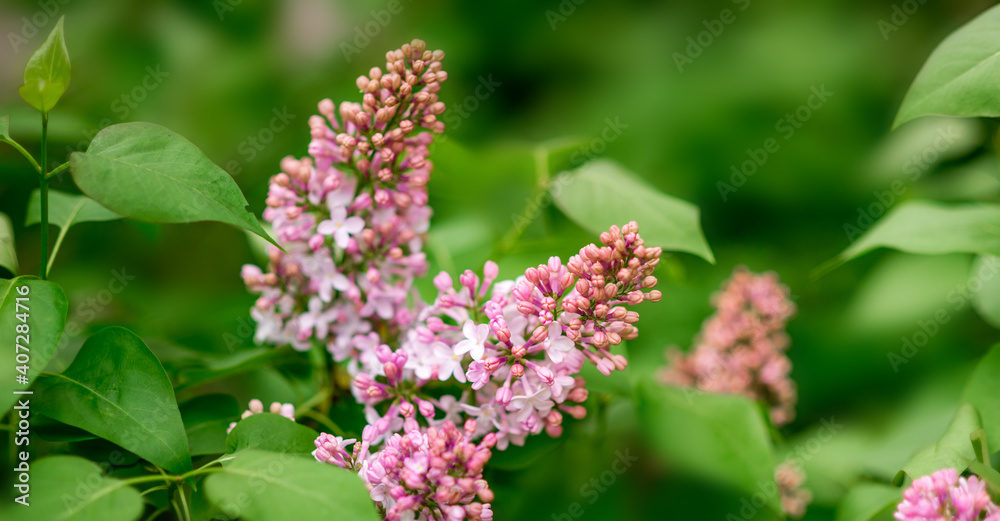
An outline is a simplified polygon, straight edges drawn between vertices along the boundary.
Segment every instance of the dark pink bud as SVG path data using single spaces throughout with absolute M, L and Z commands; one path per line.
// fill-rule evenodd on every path
M 523 377 L 524 373 L 524 366 L 518 362 L 517 362 L 512 365 L 511 370 L 511 374 L 514 378 L 518 379 Z

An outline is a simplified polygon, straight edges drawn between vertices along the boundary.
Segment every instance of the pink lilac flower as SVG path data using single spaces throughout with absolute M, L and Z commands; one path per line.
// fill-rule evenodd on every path
M 289 403 L 285 403 L 273 402 L 270 406 L 268 412 L 280 415 L 294 422 L 295 420 L 295 409 L 293 404 Z M 241 416 L 242 420 L 254 414 L 264 413 L 263 404 L 259 399 L 252 399 L 249 403 L 249 408 Z M 227 430 L 227 434 L 231 432 L 236 426 L 238 422 L 231 422 Z
M 807 477 L 801 467 L 790 461 L 779 464 L 775 471 L 775 480 L 779 488 L 782 509 L 791 517 L 797 519 L 803 517 L 808 506 L 812 499 L 812 494 L 802 487 Z
M 706 321 L 692 351 L 685 355 L 674 349 L 668 350 L 667 358 L 670 363 L 661 376 L 665 383 L 696 388 L 708 392 L 740 394 L 768 403 L 772 421 L 777 425 L 785 425 L 794 418 L 794 407 L 797 397 L 795 383 L 790 379 L 791 363 L 785 353 L 790 343 L 785 328 L 788 319 L 794 315 L 795 307 L 789 298 L 788 289 L 780 284 L 775 273 L 755 274 L 740 266 L 712 299 L 717 312 Z
M 488 260 L 479 274 L 468 269 L 456 277 L 443 272 L 432 279 L 438 294 L 431 303 L 423 301 L 413 285 L 429 268 L 423 247 L 431 216 L 426 189 L 434 166 L 428 155 L 435 136 L 445 130 L 438 118 L 446 108 L 437 95 L 448 74 L 442 68 L 443 52 L 428 50 L 418 39 L 386 54 L 386 65 L 356 79 L 362 103 L 321 101 L 309 123 L 312 139 L 306 157 L 282 159 L 281 172 L 271 178 L 264 214 L 284 252 L 272 247 L 267 270 L 245 265 L 241 274 L 249 290 L 259 295 L 250 315 L 257 321 L 256 341 L 303 350 L 325 349 L 353 378 L 350 390 L 368 420 L 359 443 L 326 434 L 316 439 L 315 459 L 359 472 L 386 520 L 492 519 L 492 494 L 481 474 L 492 449 L 524 444 L 530 434 L 562 435 L 564 415 L 584 419 L 588 394 L 581 371 L 588 362 L 604 375 L 627 368 L 628 362 L 614 347 L 638 335 L 636 304 L 662 299 L 653 274 L 663 250 L 645 245 L 635 222 L 614 226 L 565 262 L 557 256 L 511 280 L 498 280 L 499 266 Z
M 947 468 L 916 479 L 903 495 L 903 500 L 898 506 L 894 517 L 899 521 L 978 521 L 982 519 L 989 521 L 1000 521 L 1000 507 L 993 503 L 985 488 L 985 483 L 975 476 L 960 477 L 955 469 Z

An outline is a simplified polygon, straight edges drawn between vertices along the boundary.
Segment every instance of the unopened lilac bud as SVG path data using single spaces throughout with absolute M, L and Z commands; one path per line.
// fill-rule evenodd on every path
M 399 410 L 401 415 L 405 418 L 411 418 L 415 413 L 415 408 L 412 403 L 404 401 L 399 405 Z
M 524 366 L 519 363 L 514 363 L 511 368 L 511 375 L 516 379 L 522 378 L 524 374 Z
M 495 396 L 495 401 L 499 404 L 505 407 L 508 405 L 513 397 L 513 393 L 509 387 L 504 386 L 497 389 Z

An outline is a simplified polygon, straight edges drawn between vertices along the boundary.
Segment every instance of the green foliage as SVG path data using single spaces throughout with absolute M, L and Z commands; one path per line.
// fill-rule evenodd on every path
M 277 414 L 267 413 L 260 413 L 241 420 L 229 434 L 225 441 L 226 454 L 232 454 L 251 449 L 273 452 L 297 454 L 307 454 L 315 450 L 314 440 L 320 435 L 316 431 Z
M 261 451 L 250 449 L 242 452 L 227 465 L 207 478 L 204 485 L 208 500 L 231 518 L 239 517 L 248 521 L 270 521 L 276 519 L 300 519 L 333 518 L 363 521 L 379 519 L 365 487 L 358 476 L 352 472 L 329 464 L 319 464 L 311 457 Z
M 30 507 L 13 506 L 11 513 L 3 518 L 9 521 L 133 521 L 139 518 L 143 510 L 143 502 L 139 492 L 118 479 L 104 476 L 101 468 L 96 464 L 81 457 L 60 455 L 46 457 L 32 464 Z
M 37 410 L 54 419 L 88 431 L 112 442 L 172 472 L 180 473 L 191 469 L 191 462 L 185 430 L 170 382 L 160 363 L 139 337 L 122 328 L 112 327 L 95 334 L 85 342 L 73 362 L 62 374 L 45 374 L 36 382 Z
M 893 482 L 897 485 L 903 484 L 906 476 L 915 479 L 944 468 L 954 468 L 961 472 L 967 468 L 969 463 L 975 459 L 975 454 L 970 439 L 972 433 L 982 428 L 979 412 L 970 404 L 963 404 L 958 410 L 944 434 L 939 441 L 918 451 L 895 477 Z
M 49 224 L 59 227 L 64 232 L 74 225 L 85 222 L 96 222 L 120 219 L 119 215 L 105 208 L 86 196 L 72 194 L 56 190 L 49 190 Z M 34 190 L 30 197 L 25 225 L 29 226 L 40 222 L 40 190 Z
M 914 200 L 902 204 L 877 223 L 862 237 L 818 270 L 825 271 L 882 246 L 907 252 L 924 254 L 967 253 L 1000 254 L 1000 205 L 987 204 L 945 205 L 935 202 Z
M 768 507 L 776 513 L 781 513 L 780 494 L 766 492 L 774 483 L 775 460 L 773 455 L 766 421 L 759 405 L 742 396 L 710 394 L 691 389 L 684 389 L 643 382 L 639 387 L 640 415 L 645 422 L 644 430 L 654 448 L 677 467 L 726 484 L 748 495 L 760 494 L 765 497 Z
M 27 390 L 29 384 L 35 380 L 55 353 L 66 322 L 68 303 L 62 289 L 54 283 L 29 277 L 18 277 L 14 279 L 0 281 L 0 354 L 10 370 L 9 377 L 0 379 L 0 411 L 7 412 L 19 397 L 13 392 Z M 21 364 L 17 355 L 28 353 L 28 364 Z M 27 324 L 27 333 L 21 337 L 16 328 Z M 17 376 L 26 376 L 28 384 L 23 384 L 16 381 Z
M 866 521 L 892 519 L 891 512 L 895 511 L 895 506 L 902 498 L 901 492 L 898 488 L 883 484 L 868 482 L 862 482 L 850 489 L 845 495 L 838 508 L 837 521 Z
M 215 164 L 188 140 L 161 126 L 149 123 L 126 123 L 107 127 L 97 134 L 86 151 L 73 153 L 70 158 L 70 168 L 75 182 L 86 195 L 121 216 L 157 223 L 180 223 L 200 221 L 217 221 L 243 228 L 273 242 L 262 228 L 242 193 L 231 176 Z
M 10 115 L 5 115 L 0 117 L 0 141 L 6 141 L 10 139 L 9 129 L 10 121 Z
M 699 210 L 695 205 L 662 193 L 629 173 L 619 164 L 609 160 L 595 160 L 584 165 L 577 170 L 561 174 L 553 179 L 550 185 L 550 193 L 560 209 L 578 224 L 593 233 L 598 234 L 609 229 L 611 225 L 622 225 L 632 220 L 640 223 L 640 233 L 648 245 L 661 247 L 668 251 L 683 251 L 697 255 L 712 263 L 715 259 L 701 231 Z
M 180 405 L 180 411 L 187 435 L 190 451 L 192 456 L 207 454 L 220 454 L 226 452 L 226 431 L 230 423 L 239 420 L 240 409 L 234 397 L 222 394 L 206 394 L 194 398 Z
M 65 42 L 63 26 L 63 18 L 60 18 L 55 27 L 40 48 L 30 57 L 24 72 L 24 83 L 19 89 L 20 96 L 37 110 L 43 113 L 49 112 L 56 104 L 65 92 L 70 82 L 70 63 L 68 51 Z
M 0 213 L 0 267 L 7 269 L 13 274 L 16 274 L 18 270 L 18 261 L 12 224 L 9 217 L 5 213 Z
M 1000 259 L 991 255 L 978 256 L 971 271 L 973 278 L 979 273 L 994 273 L 994 276 L 978 278 L 982 284 L 981 290 L 977 291 L 974 296 L 974 304 L 977 311 L 983 319 L 995 327 L 1000 328 L 1000 276 L 995 276 L 995 267 Z
M 987 445 L 995 449 L 1000 447 L 1000 403 L 997 399 L 1000 394 L 1000 345 L 995 345 L 979 362 L 968 382 L 962 396 L 962 401 L 974 405 L 981 415 L 982 425 L 985 429 Z
M 1000 103 L 996 96 L 995 87 L 1000 81 L 1000 43 L 996 36 L 1000 30 L 1000 8 L 993 7 L 953 33 L 938 46 L 928 59 L 914 81 L 899 110 L 894 127 L 914 118 L 929 115 L 973 116 L 1000 117 Z

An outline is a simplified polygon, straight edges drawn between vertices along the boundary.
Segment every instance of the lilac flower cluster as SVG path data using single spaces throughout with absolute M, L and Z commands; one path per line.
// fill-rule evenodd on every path
M 369 485 L 372 499 L 383 509 L 385 520 L 394 521 L 402 519 L 434 519 L 488 521 L 492 519 L 492 512 L 489 502 L 493 500 L 493 494 L 481 474 L 491 455 L 491 449 L 496 441 L 495 435 L 488 435 L 478 444 L 471 442 L 470 437 L 477 429 L 475 420 L 468 420 L 463 432 L 450 422 L 443 423 L 440 428 L 414 429 L 402 434 L 394 434 L 387 439 L 382 450 L 375 453 L 370 452 L 372 440 L 377 436 L 373 426 L 365 427 L 362 444 L 356 444 L 352 454 L 345 447 L 357 442 L 323 433 L 315 442 L 317 449 L 313 453 L 317 460 L 356 471 Z
M 790 343 L 784 327 L 795 312 L 795 305 L 790 301 L 788 289 L 780 283 L 775 273 L 756 275 L 741 266 L 723 286 L 723 290 L 712 298 L 717 312 L 705 322 L 695 348 L 686 356 L 675 349 L 667 350 L 669 366 L 661 375 L 665 383 L 696 388 L 708 392 L 741 394 L 768 404 L 772 421 L 777 425 L 785 425 L 794 418 L 794 407 L 797 397 L 795 384 L 790 377 L 791 363 L 785 353 Z
M 397 335 L 414 320 L 408 302 L 414 295 L 412 281 L 427 272 L 427 262 L 422 249 L 422 235 L 427 229 L 431 213 L 427 205 L 427 185 L 433 166 L 427 158 L 433 133 L 443 132 L 445 126 L 436 118 L 445 108 L 436 95 L 448 75 L 442 68 L 443 51 L 429 51 L 420 39 L 387 53 L 385 71 L 377 67 L 356 80 L 364 102 L 335 104 L 326 98 L 317 105 L 321 115 L 309 118 L 312 138 L 307 158 L 286 157 L 281 163 L 281 172 L 271 179 L 264 219 L 270 222 L 287 255 L 272 247 L 270 271 L 265 274 L 257 266 L 245 266 L 241 275 L 250 290 L 261 294 L 251 314 L 257 323 L 256 341 L 308 350 L 315 342 L 329 349 L 337 361 L 353 358 L 373 346 L 369 338 Z
M 785 461 L 777 466 L 775 473 L 775 480 L 779 488 L 782 509 L 790 517 L 797 519 L 803 517 L 809 504 L 812 500 L 812 493 L 803 487 L 806 477 L 805 473 L 801 467 L 791 461 Z
M 662 298 L 653 275 L 662 249 L 645 245 L 634 221 L 600 234 L 601 245 L 589 244 L 564 264 L 558 256 L 527 270 L 515 280 L 498 281 L 499 266 L 489 260 L 479 275 L 468 269 L 455 280 L 445 272 L 432 279 L 438 293 L 432 304 L 422 301 L 412 282 L 428 270 L 422 243 L 430 218 L 426 187 L 432 170 L 428 147 L 445 126 L 437 118 L 445 108 L 436 95 L 447 74 L 440 68 L 444 54 L 416 40 L 388 53 L 385 71 L 375 68 L 357 80 L 363 104 L 322 101 L 310 124 L 312 136 L 308 158 L 282 160 L 282 171 L 271 179 L 265 214 L 286 254 L 273 247 L 268 272 L 246 265 L 241 273 L 250 291 L 261 294 L 253 310 L 257 342 L 328 350 L 335 362 L 342 362 L 353 379 L 352 394 L 363 407 L 367 422 L 360 443 L 324 434 L 316 440 L 315 459 L 354 470 L 368 483 L 371 496 L 387 520 L 492 519 L 492 494 L 481 475 L 494 448 L 523 445 L 528 434 L 562 435 L 564 413 L 578 419 L 586 416 L 587 387 L 580 371 L 589 362 L 604 376 L 626 368 L 628 361 L 612 349 L 624 340 L 636 338 L 639 314 L 629 307 Z
M 1000 521 L 1000 507 L 993 503 L 985 488 L 985 483 L 975 476 L 960 477 L 955 469 L 947 468 L 916 479 L 904 493 L 904 499 L 898 506 L 894 517 L 899 521 L 978 521 L 982 519 L 986 521 Z

